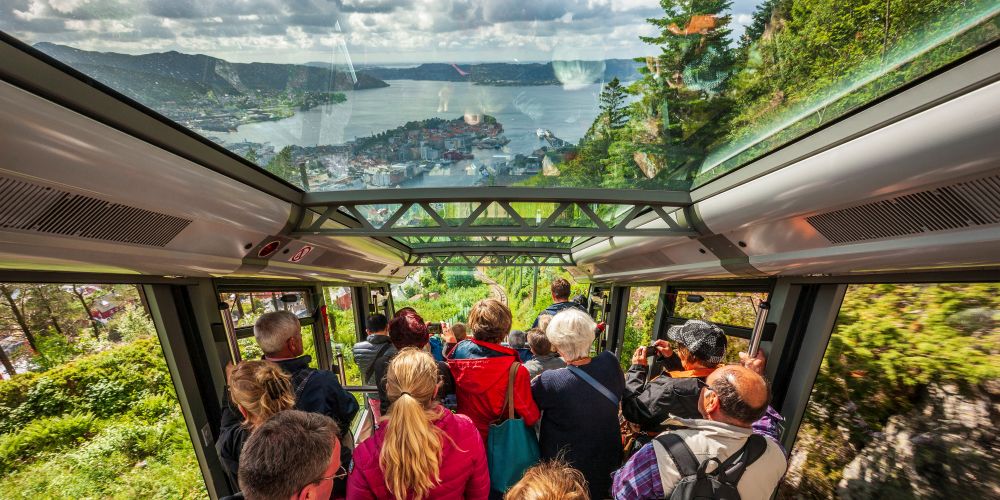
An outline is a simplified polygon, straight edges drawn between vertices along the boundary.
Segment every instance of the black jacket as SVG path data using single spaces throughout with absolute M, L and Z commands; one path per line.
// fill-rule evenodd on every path
M 570 300 L 570 301 L 554 303 L 549 306 L 538 315 L 539 317 L 543 315 L 549 315 L 554 316 L 565 309 L 572 308 L 576 308 L 586 312 L 585 307 L 574 301 Z M 537 316 L 532 325 L 532 329 L 538 327 L 538 318 Z
M 359 405 L 356 399 L 341 386 L 336 374 L 329 371 L 312 369 L 308 366 L 311 360 L 308 355 L 292 359 L 278 361 L 274 362 L 292 376 L 292 382 L 296 392 L 296 401 L 295 408 L 299 410 L 324 414 L 334 419 L 337 423 L 342 433 L 349 431 L 351 422 L 359 410 Z
M 384 356 L 377 360 L 375 364 L 375 379 L 378 390 L 378 394 L 380 402 L 380 411 L 383 416 L 387 413 L 389 406 L 386 383 L 386 377 L 389 363 L 395 354 L 394 352 L 392 356 Z M 438 368 L 439 374 L 443 382 L 442 386 L 439 390 L 438 395 L 439 400 L 443 399 L 446 395 L 455 394 L 455 382 L 447 363 L 445 362 L 436 361 Z
M 229 479 L 234 490 L 238 490 L 237 474 L 240 454 L 243 446 L 250 433 L 243 425 L 242 415 L 231 401 L 227 387 L 224 392 L 221 406 L 223 410 L 221 420 L 219 437 L 216 442 L 215 446 L 225 473 Z
M 647 366 L 633 365 L 625 374 L 625 389 L 621 406 L 623 416 L 629 421 L 639 425 L 644 432 L 655 432 L 665 430 L 661 424 L 671 415 L 683 418 L 702 418 L 697 408 L 701 389 L 697 378 L 672 378 L 665 372 L 647 382 Z M 654 368 L 654 372 L 683 370 L 680 360 L 675 354 L 668 359 L 657 358 L 657 364 Z

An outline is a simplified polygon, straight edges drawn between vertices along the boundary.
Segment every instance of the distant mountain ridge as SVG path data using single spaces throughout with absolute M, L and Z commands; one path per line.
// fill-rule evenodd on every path
M 574 83 L 596 83 L 602 81 L 608 81 L 616 77 L 623 81 L 631 81 L 640 78 L 638 70 L 641 64 L 629 59 L 611 59 L 602 61 L 563 61 L 543 63 L 488 63 L 468 64 L 426 63 L 407 68 L 372 66 L 364 67 L 364 71 L 384 80 L 468 81 L 479 84 L 494 85 L 554 85 L 566 83 L 570 80 Z
M 384 81 L 365 72 L 356 72 L 357 84 L 346 71 L 302 65 L 263 63 L 235 63 L 204 55 L 185 54 L 174 51 L 137 55 L 90 51 L 44 42 L 35 44 L 35 48 L 128 94 L 133 91 L 157 92 L 157 89 L 141 88 L 151 82 L 168 88 L 167 94 L 203 93 L 208 90 L 228 94 L 244 94 L 259 90 L 277 91 L 290 90 L 309 92 L 322 92 L 379 88 L 389 86 Z

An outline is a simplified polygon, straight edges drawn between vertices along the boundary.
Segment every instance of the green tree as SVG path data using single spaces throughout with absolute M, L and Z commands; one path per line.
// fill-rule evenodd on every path
M 726 13 L 732 5 L 729 0 L 660 0 L 665 16 L 647 20 L 660 32 L 656 35 L 640 37 L 643 42 L 659 47 L 659 55 L 647 59 L 643 77 L 633 90 L 642 93 L 639 109 L 644 131 L 642 151 L 651 158 L 646 168 L 647 177 L 671 178 L 678 170 L 685 177 L 690 177 L 709 149 L 727 133 L 723 117 L 730 107 L 725 96 L 727 83 L 734 70 L 736 59 L 729 40 L 731 17 Z
M 250 147 L 245 155 L 245 158 L 252 163 L 257 164 L 259 160 L 259 157 L 256 151 L 253 147 Z
M 621 84 L 617 76 L 604 86 L 604 87 L 599 97 L 601 114 L 604 124 L 608 131 L 620 129 L 624 126 L 628 119 L 627 110 L 625 106 L 625 102 L 627 91 Z
M 265 169 L 275 175 L 287 181 L 298 185 L 301 181 L 298 168 L 293 164 L 292 157 L 292 146 L 286 146 L 279 151 L 279 153 L 266 165 Z
M 28 321 L 24 308 L 25 302 L 25 294 L 19 289 L 10 284 L 2 283 L 0 286 L 0 293 L 7 305 L 11 316 L 28 343 L 31 350 L 35 353 L 39 352 L 39 345 L 34 332 Z

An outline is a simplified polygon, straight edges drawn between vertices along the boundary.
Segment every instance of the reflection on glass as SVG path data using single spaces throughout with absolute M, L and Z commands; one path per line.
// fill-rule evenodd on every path
M 155 2 L 127 8 L 92 8 L 88 2 L 30 8 L 13 4 L 0 13 L 0 28 L 301 188 L 314 191 L 395 188 L 517 185 L 651 189 L 687 189 L 707 182 L 994 42 L 1000 32 L 1000 4 L 992 0 L 883 0 L 716 2 L 665 0 L 661 2 L 565 2 L 505 11 L 486 1 L 474 9 L 447 3 L 433 6 L 389 3 L 373 8 L 316 1 L 248 13 L 222 4 L 197 8 L 165 7 Z

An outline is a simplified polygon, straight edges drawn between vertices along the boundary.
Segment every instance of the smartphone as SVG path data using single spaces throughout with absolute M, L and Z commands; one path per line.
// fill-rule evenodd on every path
M 442 326 L 440 322 L 434 322 L 428 325 L 428 330 L 430 335 L 442 335 Z

